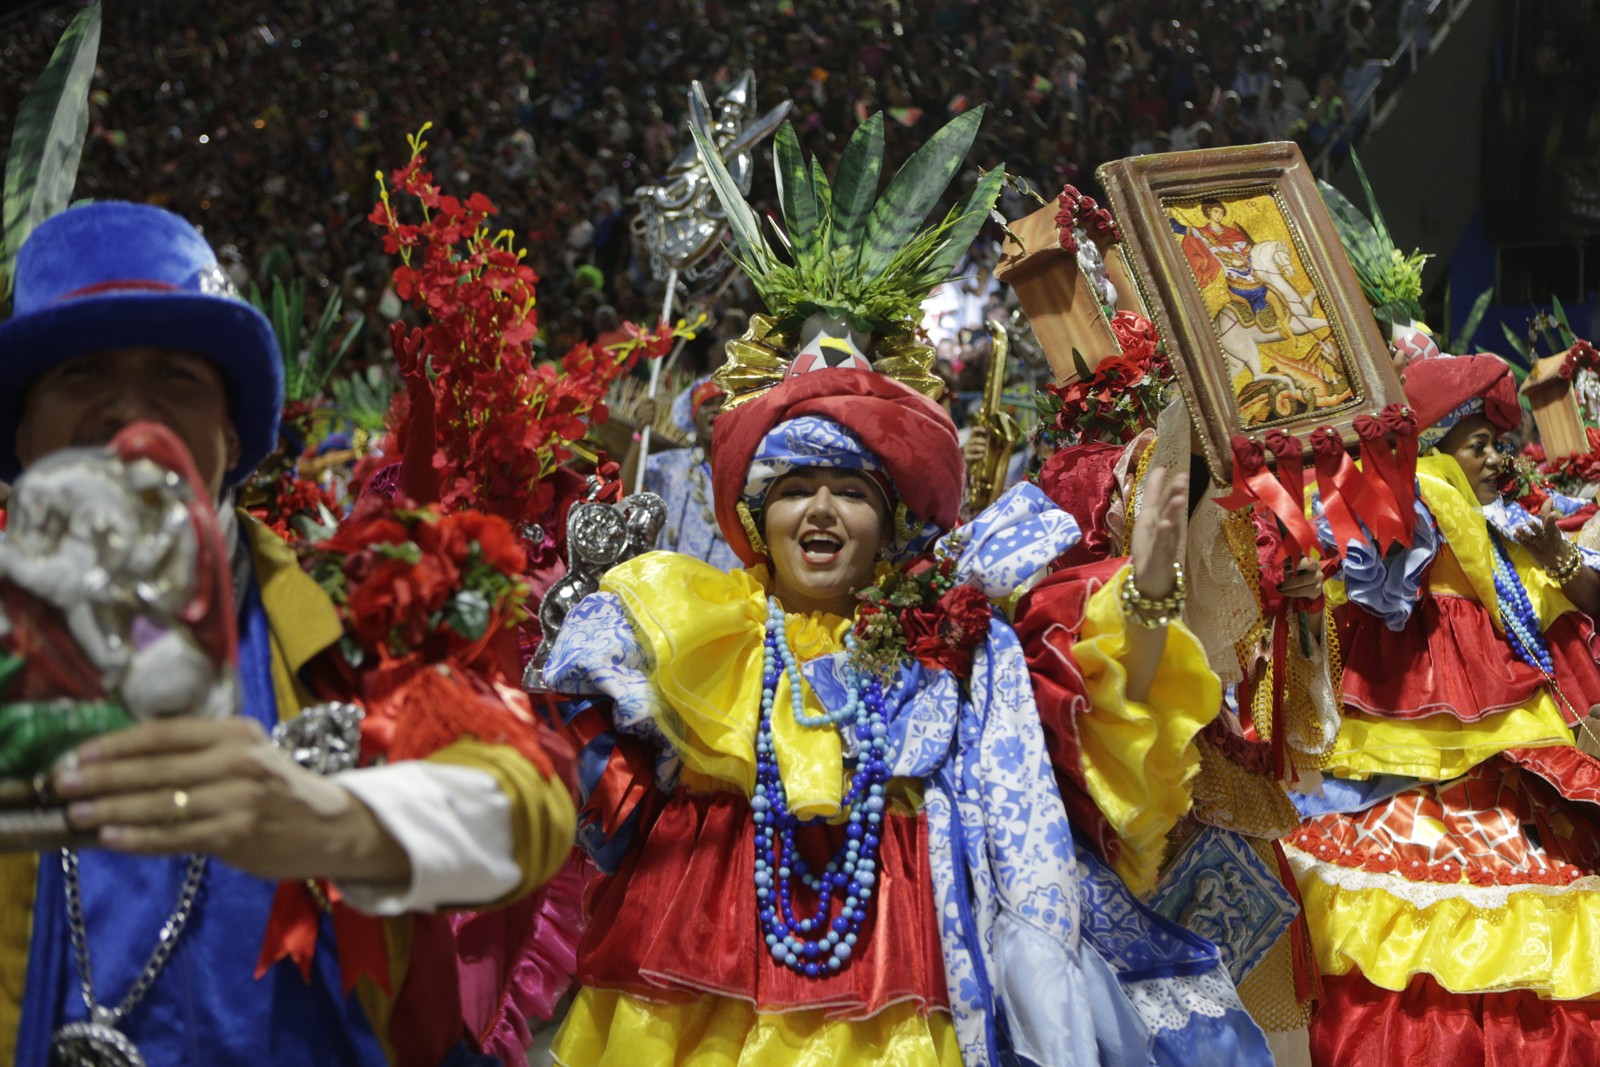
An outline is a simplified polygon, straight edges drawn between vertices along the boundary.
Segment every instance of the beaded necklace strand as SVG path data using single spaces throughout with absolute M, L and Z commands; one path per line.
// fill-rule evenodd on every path
M 886 720 L 881 686 L 875 675 L 847 667 L 851 697 L 839 712 L 810 717 L 804 711 L 801 672 L 787 639 L 785 612 L 776 598 L 769 598 L 764 653 L 763 691 L 756 743 L 756 781 L 753 798 L 755 859 L 754 876 L 759 918 L 767 947 L 774 960 L 802 977 L 823 977 L 841 971 L 851 959 L 875 889 L 888 777 Z M 774 747 L 771 722 L 778 680 L 787 676 L 792 714 L 803 727 L 840 729 L 847 750 L 856 752 L 851 784 L 840 806 L 848 812 L 844 842 L 820 874 L 814 874 L 800 855 L 795 840 L 798 828 L 823 823 L 823 819 L 801 820 L 790 811 Z M 816 907 L 808 915 L 796 915 L 792 890 L 795 877 L 819 896 Z
M 1507 638 L 1517 656 L 1549 677 L 1553 676 L 1554 666 L 1548 647 L 1543 638 L 1538 618 L 1506 549 L 1500 534 L 1490 527 L 1490 539 L 1495 551 L 1494 562 L 1494 582 Z

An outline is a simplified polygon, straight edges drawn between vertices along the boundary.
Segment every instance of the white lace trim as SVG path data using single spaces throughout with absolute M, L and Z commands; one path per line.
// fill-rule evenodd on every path
M 1563 885 L 1528 884 L 1481 886 L 1408 880 L 1398 873 L 1382 873 L 1344 867 L 1323 861 L 1285 841 L 1282 846 L 1298 880 L 1313 875 L 1324 883 L 1348 890 L 1375 889 L 1422 909 L 1446 900 L 1461 900 L 1478 909 L 1495 909 L 1504 907 L 1513 894 L 1556 896 L 1577 892 L 1600 892 L 1600 876 L 1587 876 Z
M 1170 978 L 1159 978 L 1123 983 L 1123 989 L 1148 1029 L 1153 1032 L 1184 1030 L 1195 1016 L 1220 1018 L 1232 1010 L 1244 1011 L 1243 1006 L 1224 969 L 1219 967 L 1201 975 Z

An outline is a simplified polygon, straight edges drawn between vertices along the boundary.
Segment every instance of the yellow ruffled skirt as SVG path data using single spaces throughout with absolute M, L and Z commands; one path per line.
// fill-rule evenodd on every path
M 580 990 L 554 1044 L 555 1059 L 564 1067 L 919 1067 L 960 1067 L 962 1061 L 951 1017 L 943 1011 L 923 1016 L 914 1003 L 896 1004 L 865 1020 L 828 1020 L 822 1010 L 761 1014 L 745 1001 L 710 996 L 682 1005 L 647 1001 L 610 990 L 587 988 Z

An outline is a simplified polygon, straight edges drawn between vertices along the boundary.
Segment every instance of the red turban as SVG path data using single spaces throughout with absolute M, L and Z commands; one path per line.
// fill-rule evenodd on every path
M 718 524 L 734 553 L 749 566 L 762 559 L 751 546 L 736 511 L 753 457 L 767 433 L 780 424 L 807 414 L 828 419 L 850 430 L 881 462 L 896 494 L 912 515 L 948 530 L 958 522 L 965 472 L 956 430 L 948 414 L 935 402 L 883 374 L 859 370 L 833 369 L 791 377 L 761 396 L 723 413 L 714 424 L 712 452 L 713 490 Z
M 1521 411 L 1515 383 L 1508 365 L 1496 355 L 1479 355 L 1446 357 L 1417 361 L 1407 365 L 1403 373 L 1403 382 L 1408 402 L 1415 412 L 1420 433 L 1419 442 L 1424 448 L 1431 447 L 1457 422 L 1471 414 L 1483 413 L 1498 430 L 1509 431 L 1521 425 Z

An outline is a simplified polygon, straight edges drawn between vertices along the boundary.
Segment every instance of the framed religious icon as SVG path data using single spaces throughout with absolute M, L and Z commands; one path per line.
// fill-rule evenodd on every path
M 1209 469 L 1223 485 L 1231 480 L 1231 438 L 1279 430 L 1299 436 L 1326 425 L 1354 444 L 1353 420 L 1405 400 L 1383 339 L 1298 146 L 1282 142 L 1136 157 L 1106 164 L 1097 171 L 1122 229 L 1132 277 L 1175 366 L 1185 399 L 1196 420 Z

